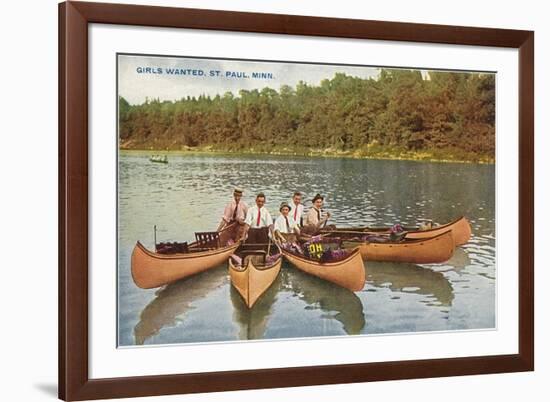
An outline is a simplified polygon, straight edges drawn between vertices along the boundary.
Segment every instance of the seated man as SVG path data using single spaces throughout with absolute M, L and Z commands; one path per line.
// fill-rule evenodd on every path
M 320 194 L 316 194 L 312 201 L 313 205 L 308 211 L 305 217 L 303 232 L 312 235 L 318 233 L 320 229 L 324 227 L 327 221 L 332 215 L 327 211 L 325 216 L 323 216 L 322 209 L 324 198 Z
M 275 220 L 274 227 L 274 236 L 275 240 L 279 240 L 284 242 L 288 239 L 283 235 L 294 233 L 298 235 L 300 232 L 299 226 L 294 219 L 293 216 L 289 215 L 290 209 L 290 205 L 286 202 L 282 202 L 280 206 L 280 216 Z

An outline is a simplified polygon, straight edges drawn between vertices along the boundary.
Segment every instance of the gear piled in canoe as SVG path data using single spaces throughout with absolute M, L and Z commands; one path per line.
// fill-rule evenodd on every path
M 322 263 L 336 262 L 339 261 L 344 260 L 351 254 L 351 250 L 345 249 L 342 248 L 342 241 L 337 238 L 325 238 L 321 236 L 314 236 L 309 240 L 300 244 L 297 241 L 284 243 L 282 244 L 282 248 L 288 251 L 308 259 Z
M 155 245 L 155 251 L 149 251 L 139 240 L 135 245 L 131 258 L 131 267 L 132 277 L 136 285 L 141 288 L 155 288 L 223 264 L 238 247 L 240 243 L 234 241 L 237 227 L 234 223 L 219 232 L 199 232 L 195 233 L 196 240 L 191 243 L 160 243 Z
M 301 243 L 294 241 L 290 241 L 283 243 L 281 248 L 284 256 L 293 266 L 302 271 L 320 278 L 329 281 L 352 291 L 358 291 L 364 288 L 365 280 L 365 267 L 358 249 L 352 250 L 341 249 L 340 240 L 326 239 L 320 236 L 315 236 L 305 243 Z

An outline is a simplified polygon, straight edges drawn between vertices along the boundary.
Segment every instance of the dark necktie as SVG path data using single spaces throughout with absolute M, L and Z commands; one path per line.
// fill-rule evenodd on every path
M 317 211 L 318 221 L 321 221 L 321 215 L 320 210 L 315 210 Z
M 237 219 L 236 218 L 239 202 L 236 202 L 236 204 L 233 214 L 232 219 L 233 221 Z
M 285 215 L 286 227 L 287 233 L 291 232 L 290 231 L 288 219 Z

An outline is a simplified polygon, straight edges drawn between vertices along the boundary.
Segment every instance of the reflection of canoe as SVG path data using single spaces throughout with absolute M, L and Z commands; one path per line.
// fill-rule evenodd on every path
M 369 270 L 367 278 L 367 282 L 376 287 L 388 288 L 395 292 L 400 292 L 413 293 L 433 298 L 443 306 L 451 306 L 454 298 L 452 285 L 443 273 L 424 268 L 414 264 L 400 263 L 386 263 L 372 262 L 369 266 Z
M 265 333 L 271 313 L 271 310 L 277 298 L 278 292 L 281 285 L 281 276 L 279 275 L 263 295 L 255 304 L 253 308 L 248 308 L 240 294 L 235 287 L 230 286 L 230 300 L 233 306 L 233 320 L 239 326 L 238 334 L 238 338 L 244 340 L 261 339 L 265 339 Z
M 405 239 L 400 242 L 374 243 L 363 240 L 339 233 L 337 236 L 343 240 L 342 247 L 347 248 L 353 248 L 358 247 L 364 260 L 379 261 L 406 262 L 421 264 L 440 263 L 449 260 L 453 254 L 454 250 L 454 242 L 450 229 L 444 233 L 434 237 L 425 239 L 415 239 L 413 240 Z
M 142 311 L 140 315 L 140 320 L 136 325 L 134 329 L 135 342 L 138 346 L 144 344 L 146 340 L 156 335 L 164 328 L 176 326 L 178 322 L 188 311 L 192 309 L 193 303 L 206 297 L 226 283 L 227 279 L 225 268 L 220 267 L 220 269 L 213 269 L 208 271 L 201 275 L 197 275 L 169 285 L 157 291 L 156 296 Z M 181 340 L 175 339 L 174 343 Z
M 451 230 L 455 246 L 459 246 L 468 242 L 471 236 L 471 227 L 468 221 L 465 217 L 461 217 L 451 222 L 444 225 L 425 230 L 419 230 L 419 228 L 404 228 L 408 232 L 406 236 L 407 239 L 423 239 L 437 236 Z M 378 228 L 374 227 L 352 227 L 348 228 L 339 228 L 322 231 L 326 233 L 335 233 L 364 234 L 368 233 L 379 234 L 389 233 L 390 228 L 386 227 L 382 227 Z
M 363 289 L 365 281 L 365 268 L 359 250 L 353 250 L 349 256 L 343 260 L 334 262 L 321 263 L 290 252 L 283 249 L 283 254 L 287 260 L 297 268 L 307 273 L 336 284 L 352 291 L 358 291 Z
M 162 254 L 148 250 L 138 241 L 132 253 L 131 262 L 132 277 L 137 286 L 141 288 L 155 288 L 212 268 L 224 263 L 239 246 L 239 242 L 226 246 L 219 246 L 228 243 L 234 232 L 235 227 L 231 226 L 216 234 L 212 241 L 206 242 L 197 241 L 189 244 L 187 252 L 183 252 L 171 254 Z
M 274 244 L 244 244 L 236 250 L 236 254 L 242 261 L 242 265 L 237 265 L 232 257 L 229 260 L 229 271 L 232 285 L 234 286 L 242 297 L 246 305 L 251 308 L 265 291 L 272 285 L 280 271 L 282 263 L 282 257 L 281 252 L 278 246 Z M 276 257 L 272 261 L 268 261 L 269 257 Z
M 360 334 L 366 323 L 363 304 L 357 295 L 353 292 L 349 290 L 312 276 L 297 270 L 284 270 L 282 276 L 285 287 L 301 300 L 305 301 L 308 310 L 321 310 L 324 318 L 330 317 L 341 323 L 345 332 L 350 335 Z

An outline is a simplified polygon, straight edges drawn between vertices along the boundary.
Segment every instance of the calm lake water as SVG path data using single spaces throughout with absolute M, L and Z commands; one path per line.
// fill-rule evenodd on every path
M 493 165 L 459 164 L 404 161 L 256 156 L 194 156 L 170 155 L 168 164 L 150 163 L 147 155 L 122 153 L 119 160 L 119 246 L 118 277 L 119 282 L 118 341 L 120 346 L 261 339 L 495 328 L 495 171 Z M 267 195 L 267 205 L 273 217 L 278 216 L 278 205 L 298 189 L 305 194 L 305 205 L 309 208 L 312 196 L 318 192 L 325 196 L 325 209 L 332 212 L 332 223 L 339 225 L 391 225 L 398 222 L 412 226 L 422 219 L 431 219 L 442 224 L 465 214 L 472 224 L 473 236 L 469 243 L 457 249 L 451 260 L 444 264 L 418 265 L 413 264 L 370 262 L 365 264 L 367 279 L 363 290 L 354 293 L 296 270 L 285 261 L 279 278 L 252 310 L 248 310 L 230 284 L 226 264 L 206 272 L 160 289 L 142 290 L 133 283 L 130 271 L 130 255 L 137 239 L 153 250 L 154 244 L 153 225 L 158 226 L 157 240 L 193 240 L 195 231 L 216 230 L 223 210 L 236 186 L 244 189 L 246 203 L 253 205 L 253 195 L 261 191 Z

